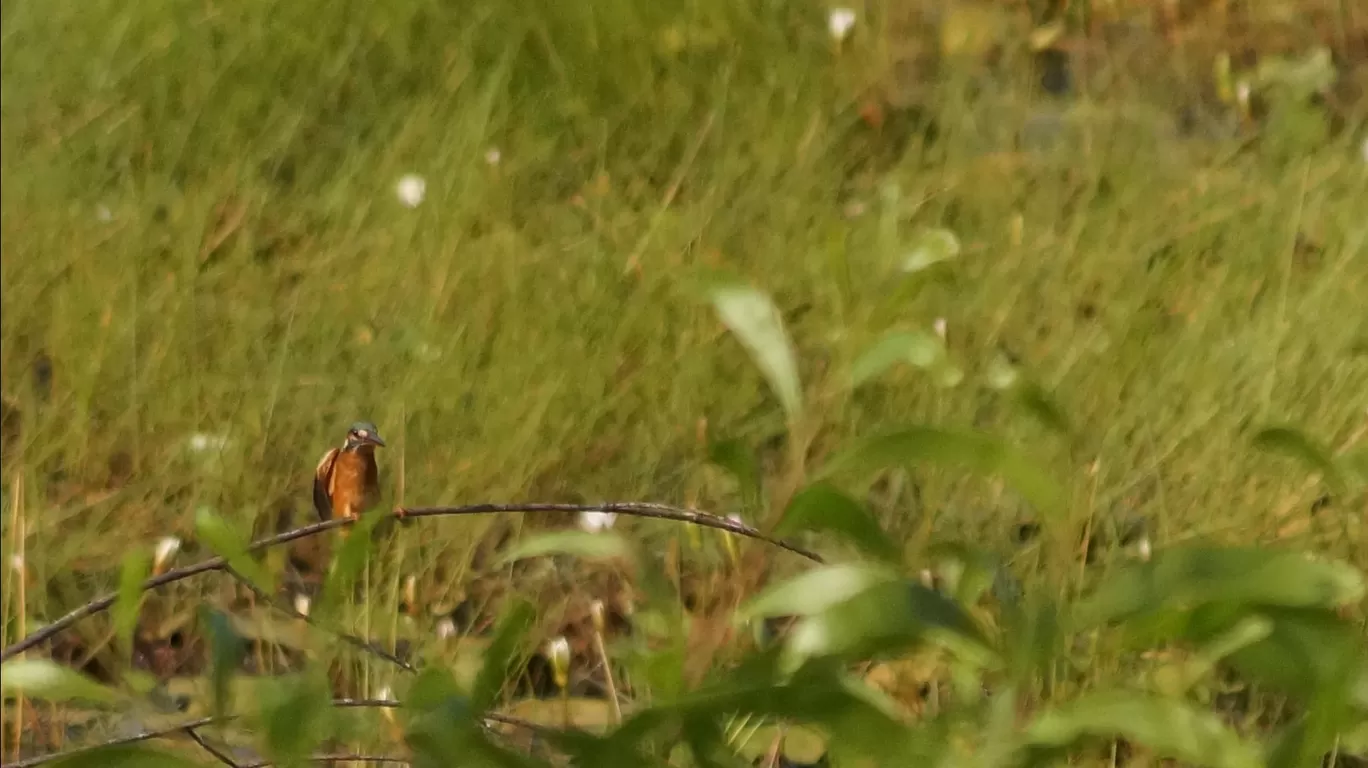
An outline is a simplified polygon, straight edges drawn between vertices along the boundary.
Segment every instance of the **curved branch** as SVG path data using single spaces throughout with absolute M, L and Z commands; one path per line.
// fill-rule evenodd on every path
M 577 514 L 587 512 L 604 512 L 679 522 L 717 529 L 768 543 L 816 563 L 824 560 L 814 552 L 767 535 L 744 523 L 710 513 L 663 504 L 643 502 L 611 502 L 599 504 L 534 503 L 506 504 L 485 503 L 461 506 L 396 508 L 396 516 L 408 518 L 508 513 L 548 513 Z M 86 603 L 0 651 L 0 661 L 5 661 L 52 638 L 78 621 L 109 609 L 117 599 L 117 593 L 110 593 Z M 261 539 L 248 546 L 249 553 L 352 525 L 353 519 L 341 518 L 323 521 Z M 170 570 L 143 583 L 142 591 L 149 591 L 205 573 L 226 570 L 227 562 L 223 557 L 214 557 L 200 563 Z M 373 645 L 362 639 L 342 637 L 358 647 L 366 648 Z
M 267 762 L 237 764 L 219 750 L 210 747 L 198 733 L 199 729 L 236 720 L 239 716 L 229 715 L 224 717 L 207 716 L 86 747 L 42 755 L 4 764 L 0 768 L 31 768 L 57 760 L 96 750 L 129 745 L 184 733 L 226 765 L 238 765 L 242 768 L 271 765 Z M 391 699 L 363 699 L 343 698 L 334 700 L 330 703 L 337 708 L 402 708 L 402 702 Z M 546 727 L 518 717 L 494 712 L 488 712 L 481 716 L 482 720 L 510 725 L 540 733 L 547 731 Z M 309 759 L 316 762 L 328 762 L 342 759 L 326 755 L 320 755 Z M 403 762 L 401 758 L 369 758 L 373 760 L 384 759 Z
M 816 553 L 783 540 L 766 535 L 757 529 L 740 521 L 697 510 L 650 502 L 609 502 L 598 504 L 542 503 L 500 504 L 480 504 L 459 506 L 398 508 L 395 513 L 404 518 L 500 513 L 564 513 L 605 512 L 647 518 L 668 520 L 716 529 L 760 541 L 795 554 L 814 563 L 824 563 L 823 559 Z

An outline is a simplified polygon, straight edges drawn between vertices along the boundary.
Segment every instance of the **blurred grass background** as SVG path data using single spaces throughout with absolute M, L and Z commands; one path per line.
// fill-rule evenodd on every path
M 1175 541 L 1282 542 L 1368 563 L 1361 509 L 1327 497 L 1297 464 L 1250 449 L 1251 428 L 1269 422 L 1298 424 L 1340 452 L 1361 448 L 1368 417 L 1368 166 L 1364 154 L 1365 14 L 1350 3 L 860 4 L 851 38 L 833 41 L 823 4 L 769 2 L 393 2 L 334 6 L 274 1 L 133 4 L 93 0 L 81 3 L 7 2 L 3 8 L 0 260 L 6 553 L 21 552 L 39 584 L 82 573 L 108 588 L 122 553 L 168 534 L 190 536 L 193 510 L 205 504 L 260 529 L 276 516 L 309 519 L 313 464 L 357 418 L 374 419 L 392 447 L 380 454 L 389 500 L 412 505 L 511 500 L 648 499 L 692 503 L 726 514 L 736 500 L 708 469 L 700 434 L 741 438 L 773 454 L 783 418 L 739 346 L 725 334 L 696 287 L 711 274 L 730 273 L 772 293 L 785 312 L 821 424 L 818 453 L 847 437 L 913 421 L 976 427 L 1024 442 L 1073 489 L 1072 520 L 1144 518 L 1157 547 Z M 919 469 L 920 496 L 889 501 L 888 524 L 921 548 L 915 530 L 1011 549 L 1026 510 L 990 481 Z M 911 372 L 853 396 L 840 384 L 852 359 L 887 328 L 928 328 L 940 317 L 969 379 L 946 390 Z M 1295 60 L 1321 45 L 1333 52 L 1334 84 L 1291 106 L 1256 88 L 1248 109 L 1224 99 L 1213 71 L 1224 55 L 1245 75 L 1276 56 Z M 1074 442 L 1059 440 L 982 383 L 991 360 L 1005 349 L 1043 383 L 1073 423 Z M 426 521 L 400 545 L 403 571 L 461 568 L 486 527 L 520 520 Z M 936 279 L 901 279 L 889 222 L 903 232 L 945 226 L 965 244 L 960 260 Z M 74 605 L 76 593 L 36 591 L 27 604 L 32 617 L 52 617 Z M 393 193 L 404 173 L 425 178 L 426 200 L 409 209 Z M 1069 557 L 1072 540 L 1059 539 L 1044 559 Z M 677 535 L 662 524 L 638 523 L 644 535 Z

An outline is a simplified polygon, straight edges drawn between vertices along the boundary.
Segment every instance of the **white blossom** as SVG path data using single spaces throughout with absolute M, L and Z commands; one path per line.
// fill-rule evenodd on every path
M 444 617 L 438 623 L 436 629 L 436 634 L 439 639 L 447 639 L 453 637 L 458 633 L 454 621 L 449 617 Z
M 853 9 L 841 7 L 831 10 L 828 19 L 828 28 L 831 35 L 838 42 L 845 40 L 856 22 L 856 15 Z
M 160 573 L 162 569 L 176 554 L 179 550 L 181 546 L 181 540 L 173 536 L 166 536 L 158 540 L 154 552 L 153 566 L 155 571 Z
M 579 513 L 578 522 L 580 528 L 587 532 L 593 533 L 612 528 L 615 523 L 617 514 L 598 510 L 590 510 Z
M 423 202 L 426 192 L 426 181 L 420 176 L 416 174 L 407 174 L 400 178 L 396 186 L 396 194 L 402 204 L 410 208 L 415 208 Z

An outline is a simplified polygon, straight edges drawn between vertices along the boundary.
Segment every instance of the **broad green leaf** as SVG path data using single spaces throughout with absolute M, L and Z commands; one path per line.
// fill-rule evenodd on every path
M 936 572 L 942 580 L 942 590 L 947 592 L 963 605 L 975 605 L 986 591 L 992 587 L 1001 567 L 999 560 L 986 551 L 958 543 L 943 543 L 933 546 L 928 554 L 936 566 Z
M 775 535 L 786 536 L 799 531 L 812 531 L 829 532 L 846 540 L 870 555 L 891 563 L 898 563 L 901 558 L 901 550 L 880 526 L 868 509 L 851 497 L 824 482 L 807 487 L 797 494 L 788 505 L 774 531 Z
M 55 760 L 47 764 L 58 768 L 201 768 L 205 764 L 143 744 L 128 744 L 89 749 Z
M 1254 616 L 1263 622 L 1264 635 L 1239 644 L 1228 642 L 1220 659 L 1244 677 L 1308 704 L 1320 694 L 1346 680 L 1353 682 L 1368 676 L 1368 659 L 1361 630 L 1325 609 L 1264 607 L 1256 614 L 1227 604 L 1197 610 L 1183 633 L 1186 640 L 1211 647 L 1230 637 Z
M 535 606 L 526 600 L 516 599 L 506 609 L 496 628 L 491 642 L 484 656 L 484 661 L 471 693 L 471 706 L 478 711 L 487 710 L 495 704 L 511 669 L 521 653 L 521 645 L 536 616 Z
M 122 564 L 117 598 L 111 609 L 111 615 L 119 650 L 123 653 L 130 653 L 132 636 L 139 616 L 143 592 L 143 585 L 151 569 L 151 558 L 141 547 L 127 553 Z
M 201 506 L 196 510 L 195 521 L 198 538 L 218 555 L 224 558 L 231 570 L 260 592 L 270 595 L 275 593 L 273 575 L 247 552 L 248 539 L 234 528 L 222 517 L 206 506 Z
M 877 585 L 899 579 L 894 570 L 873 564 L 850 563 L 821 566 L 768 588 L 737 612 L 738 620 L 775 616 L 808 615 L 821 612 L 836 604 L 846 601 Z
M 308 764 L 308 756 L 330 735 L 333 710 L 328 680 L 315 671 L 270 679 L 258 688 L 258 693 L 261 734 L 265 752 L 277 765 L 296 766 Z
M 1148 562 L 1127 564 L 1108 576 L 1080 607 L 1076 619 L 1080 628 L 1150 614 L 1175 605 L 1194 607 L 1204 604 L 1223 603 L 1291 607 L 1332 607 L 1361 599 L 1365 588 L 1363 575 L 1345 563 L 1313 560 L 1299 553 L 1259 548 L 1215 548 L 1194 547 L 1163 550 Z
M 761 489 L 761 471 L 754 452 L 742 441 L 733 439 L 710 443 L 708 450 L 708 461 L 728 471 L 736 480 L 745 503 L 754 504 L 758 502 Z
M 71 668 L 46 659 L 18 659 L 5 662 L 0 668 L 0 689 L 5 697 L 22 695 L 30 698 L 57 702 L 74 701 L 78 700 L 99 703 L 111 703 L 119 699 L 116 692 L 90 679 Z
M 802 409 L 802 390 L 794 352 L 777 308 L 766 294 L 746 286 L 725 286 L 713 290 L 711 299 L 720 319 L 736 335 L 768 382 L 790 420 L 796 420 Z
M 459 755 L 461 765 L 501 768 L 541 768 L 541 763 L 494 743 L 486 733 L 479 717 L 470 700 L 460 694 L 454 679 L 448 671 L 438 668 L 429 668 L 421 672 L 409 692 L 403 714 L 406 724 L 405 741 L 412 755 L 413 765 L 419 768 L 444 768 L 451 765 L 452 756 Z
M 919 230 L 913 237 L 911 247 L 901 259 L 900 268 L 905 273 L 914 273 L 922 271 L 940 263 L 954 260 L 960 255 L 961 249 L 960 241 L 954 233 L 944 227 Z
M 784 667 L 793 670 L 810 659 L 829 657 L 849 660 L 906 649 L 919 641 L 930 641 L 949 646 L 985 662 L 993 656 L 991 646 L 976 623 L 962 607 L 943 594 L 905 580 L 879 582 L 849 599 L 802 618 L 793 628 L 784 649 Z
M 1325 91 L 1334 84 L 1337 74 L 1330 50 L 1324 46 L 1318 46 L 1300 59 L 1289 59 L 1278 55 L 1261 59 L 1254 75 L 1255 84 L 1261 88 L 1281 88 L 1294 98 L 1304 99 Z
M 1060 433 L 1068 434 L 1071 430 L 1069 419 L 1063 410 L 1049 393 L 1037 382 L 1028 377 L 1005 354 L 998 352 L 990 363 L 986 374 L 988 387 L 1009 394 L 1021 408 L 1044 425 Z
M 333 558 L 321 593 L 323 598 L 319 607 L 320 614 L 354 592 L 356 580 L 363 570 L 374 545 L 373 533 L 382 520 L 392 519 L 391 514 L 383 510 L 376 510 L 363 516 L 351 526 Z
M 201 605 L 200 612 L 200 621 L 209 637 L 210 645 L 210 675 L 213 699 L 213 713 L 217 716 L 223 716 L 230 713 L 232 701 L 232 679 L 239 669 L 246 651 L 242 638 L 235 631 L 230 617 L 220 611 Z
M 884 335 L 855 361 L 850 372 L 850 387 L 858 387 L 879 376 L 898 364 L 905 363 L 919 369 L 938 373 L 937 382 L 952 386 L 962 378 L 962 373 L 949 361 L 944 342 L 935 334 L 922 331 L 895 331 Z
M 963 467 L 980 473 L 999 475 L 1028 501 L 1044 512 L 1058 512 L 1063 508 L 1064 490 L 1044 471 L 1017 449 L 1004 442 L 976 432 L 919 426 L 867 438 L 835 457 L 817 472 L 817 479 L 826 479 L 838 473 L 850 471 L 865 472 L 890 466 L 927 462 Z
M 626 540 L 618 534 L 608 531 L 593 532 L 574 530 L 565 530 L 532 536 L 512 547 L 501 556 L 500 561 L 506 563 L 526 558 L 550 555 L 567 555 L 584 558 L 598 559 L 631 558 L 634 553 Z
M 1061 630 L 1061 619 L 1058 606 L 1047 597 L 1040 594 L 1031 594 L 1022 601 L 1004 607 L 1002 640 L 1014 680 L 1024 684 L 1031 681 L 1034 675 L 1048 669 L 1050 665 L 1060 654 L 1063 644 L 1063 634 Z
M 1313 471 L 1319 472 L 1326 483 L 1337 491 L 1343 491 L 1345 484 L 1344 478 L 1328 449 L 1299 430 L 1289 427 L 1269 427 L 1258 432 L 1253 439 L 1255 446 L 1267 452 L 1277 453 L 1297 459 Z
M 1017 402 L 1043 425 L 1062 434 L 1070 434 L 1071 424 L 1066 414 L 1050 394 L 1034 381 L 1025 381 L 1015 389 Z
M 1072 702 L 1039 715 L 1026 729 L 1025 742 L 1028 747 L 1048 749 L 1067 747 L 1085 737 L 1122 738 L 1146 747 L 1163 757 L 1175 758 L 1189 763 L 1217 768 L 1256 768 L 1261 765 L 1260 751 L 1255 745 L 1242 740 L 1214 714 L 1198 710 L 1180 700 L 1168 699 L 1137 691 L 1118 691 L 1088 693 Z
M 760 721 L 777 720 L 818 725 L 830 732 L 832 743 L 848 745 L 843 754 L 889 758 L 901 750 L 918 746 L 915 733 L 903 726 L 893 715 L 874 704 L 851 683 L 834 674 L 808 675 L 801 669 L 791 682 L 784 684 L 752 685 L 721 684 L 689 694 L 674 702 L 649 708 L 632 716 L 615 732 L 602 742 L 592 759 L 584 759 L 585 765 L 617 765 L 619 759 L 635 754 L 640 745 L 653 735 L 681 729 L 691 722 L 715 720 L 723 714 Z M 882 759 L 879 764 L 891 764 Z

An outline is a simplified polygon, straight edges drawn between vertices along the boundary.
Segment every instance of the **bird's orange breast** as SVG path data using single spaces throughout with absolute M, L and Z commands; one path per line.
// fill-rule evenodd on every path
M 363 513 L 374 500 L 374 480 L 371 468 L 373 460 L 354 452 L 344 452 L 338 456 L 332 470 L 330 494 L 333 517 L 356 517 Z

